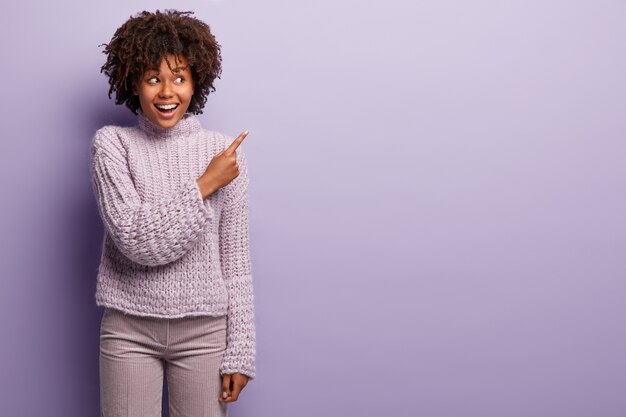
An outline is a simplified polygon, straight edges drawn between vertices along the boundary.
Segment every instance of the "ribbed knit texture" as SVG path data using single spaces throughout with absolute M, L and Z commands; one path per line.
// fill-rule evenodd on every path
M 203 129 L 194 114 L 186 114 L 174 127 L 166 129 L 156 125 L 139 111 L 136 127 L 104 126 L 95 133 L 91 147 L 91 166 L 92 182 L 105 232 L 95 296 L 97 306 L 112 307 L 130 314 L 167 318 L 174 318 L 194 315 L 227 316 L 227 348 L 220 370 L 221 374 L 238 372 L 254 378 L 256 348 L 253 292 L 249 246 L 248 211 L 248 179 L 246 158 L 241 146 L 236 150 L 240 175 L 204 200 L 196 181 L 203 173 L 214 155 L 229 146 L 233 139 L 220 133 Z

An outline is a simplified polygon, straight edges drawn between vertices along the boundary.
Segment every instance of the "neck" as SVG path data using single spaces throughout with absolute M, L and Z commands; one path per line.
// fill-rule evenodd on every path
M 181 137 L 188 136 L 197 132 L 200 130 L 200 125 L 198 120 L 193 114 L 185 113 L 181 119 L 171 128 L 165 128 L 158 125 L 145 116 L 145 114 L 139 109 L 137 116 L 138 127 L 149 136 L 158 138 Z

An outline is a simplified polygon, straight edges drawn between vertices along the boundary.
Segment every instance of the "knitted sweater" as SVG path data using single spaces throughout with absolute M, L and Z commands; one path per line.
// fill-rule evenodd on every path
M 232 139 L 220 133 L 203 129 L 195 116 L 188 113 L 172 128 L 166 129 L 155 124 L 139 111 L 137 125 L 132 127 L 104 126 L 95 133 L 91 146 L 91 176 L 99 212 L 105 228 L 102 252 L 98 273 L 95 297 L 98 306 L 115 308 L 128 314 L 166 318 L 207 315 L 212 316 L 227 315 L 227 347 L 220 369 L 220 374 L 243 373 L 254 379 L 256 348 L 253 295 L 248 227 L 248 180 L 246 158 L 241 146 L 236 151 L 240 175 L 204 200 L 196 181 L 203 173 L 214 155 L 229 146 Z

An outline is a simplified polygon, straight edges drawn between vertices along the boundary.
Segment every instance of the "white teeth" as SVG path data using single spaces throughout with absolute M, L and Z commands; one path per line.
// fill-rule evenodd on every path
M 156 105 L 157 108 L 164 110 L 168 110 L 176 108 L 179 105 L 175 104 L 169 104 L 165 105 Z

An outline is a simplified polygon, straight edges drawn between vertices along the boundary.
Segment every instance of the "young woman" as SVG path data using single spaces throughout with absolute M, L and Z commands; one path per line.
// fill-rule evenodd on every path
M 97 305 L 104 307 L 100 332 L 100 373 L 101 415 L 105 417 L 128 416 L 152 417 L 161 415 L 163 373 L 167 375 L 170 417 L 226 416 L 228 403 L 237 400 L 241 391 L 255 375 L 255 325 L 248 227 L 248 181 L 246 159 L 240 146 L 248 132 L 243 132 L 235 141 L 220 133 L 203 129 L 195 115 L 200 114 L 215 80 L 221 73 L 221 49 L 207 24 L 191 16 L 192 12 L 166 11 L 151 13 L 144 11 L 129 19 L 117 30 L 105 49 L 107 59 L 101 70 L 109 77 L 109 99 L 114 91 L 116 104 L 125 104 L 137 117 L 137 125 L 129 127 L 110 125 L 100 128 L 94 135 L 91 148 L 92 182 L 105 233 L 95 295 Z

